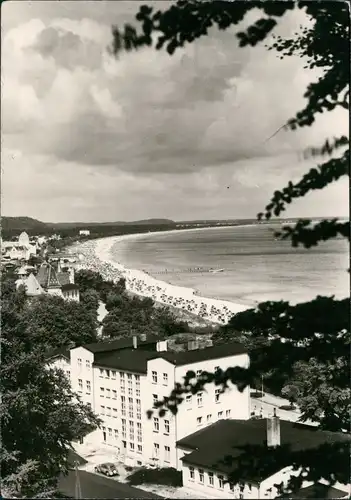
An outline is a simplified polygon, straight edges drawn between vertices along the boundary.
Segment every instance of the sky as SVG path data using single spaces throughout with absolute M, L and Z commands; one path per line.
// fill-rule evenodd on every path
M 304 68 L 304 61 L 296 57 L 280 59 L 276 52 L 267 50 L 263 44 L 251 48 L 239 48 L 235 34 L 256 19 L 259 13 L 253 12 L 238 26 L 224 32 L 212 28 L 209 35 L 170 56 L 164 51 L 147 48 L 115 58 L 106 51 L 112 40 L 111 26 L 132 22 L 142 1 L 45 1 L 29 2 L 21 0 L 2 3 L 1 61 L 2 93 L 1 117 L 2 163 L 1 195 L 2 215 L 33 217 L 46 222 L 90 222 L 168 218 L 175 220 L 243 218 L 252 218 L 266 206 L 275 190 L 285 187 L 289 180 L 296 181 L 321 159 L 303 160 L 301 153 L 305 147 L 321 145 L 326 138 L 348 132 L 348 114 L 345 110 L 321 115 L 312 127 L 293 132 L 281 131 L 270 140 L 265 141 L 303 106 L 306 86 L 317 78 L 318 74 Z M 313 193 L 293 203 L 286 212 L 287 217 L 345 216 L 349 213 L 348 181 L 345 177 L 323 191 Z M 283 17 L 274 33 L 288 37 L 310 22 L 303 12 L 296 10 Z M 157 9 L 164 9 L 168 2 L 157 1 Z

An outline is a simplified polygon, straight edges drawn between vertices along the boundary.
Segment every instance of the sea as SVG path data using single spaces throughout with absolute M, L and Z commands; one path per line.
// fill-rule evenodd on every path
M 318 295 L 344 298 L 350 296 L 349 253 L 349 243 L 344 239 L 333 239 L 308 249 L 302 247 L 292 248 L 291 242 L 278 240 L 274 236 L 274 231 L 280 228 L 275 224 L 254 225 L 210 228 L 199 230 L 174 231 L 163 233 L 152 233 L 117 241 L 111 249 L 112 258 L 129 268 L 142 270 L 158 279 L 172 284 L 192 288 L 200 295 L 252 306 L 258 302 L 274 300 L 284 300 L 294 304 L 310 300 Z

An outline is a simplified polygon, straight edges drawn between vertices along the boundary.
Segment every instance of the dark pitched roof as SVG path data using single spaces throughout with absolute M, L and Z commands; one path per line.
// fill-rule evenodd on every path
M 221 420 L 182 439 L 177 442 L 177 447 L 194 450 L 180 459 L 185 463 L 215 470 L 227 474 L 239 467 L 236 459 L 245 453 L 244 446 L 266 446 L 267 419 L 251 420 L 235 420 L 227 419 Z M 345 434 L 322 431 L 316 427 L 280 420 L 281 446 L 290 445 L 292 451 L 296 451 L 315 448 L 323 444 L 341 441 L 350 441 L 350 437 Z M 272 464 L 272 469 L 269 473 L 275 473 L 286 465 L 280 462 L 276 465 Z M 230 463 L 223 463 L 226 455 L 235 459 Z M 259 481 L 270 476 L 269 474 L 264 477 L 252 477 L 252 481 Z
M 301 499 L 309 498 L 316 499 L 349 498 L 348 494 L 331 486 L 322 484 L 323 483 L 318 483 L 308 487 L 299 489 L 298 491 L 277 497 L 278 498 Z
M 183 352 L 173 352 L 163 351 L 159 352 L 153 351 L 145 351 L 141 348 L 135 349 L 124 349 L 120 348 L 110 349 L 108 353 L 106 348 L 104 352 L 100 349 L 100 355 L 96 355 L 94 359 L 94 364 L 113 368 L 117 368 L 128 371 L 136 371 L 142 373 L 147 373 L 147 361 L 157 358 L 161 358 L 177 366 L 189 364 L 211 359 L 215 359 L 233 355 L 247 353 L 245 347 L 237 343 L 231 343 L 198 350 Z M 93 344 L 98 346 L 102 344 Z
M 246 354 L 248 351 L 242 344 L 235 342 L 208 347 L 207 348 L 178 352 L 169 352 L 167 351 L 159 353 L 163 358 L 178 366 L 199 362 L 212 359 L 218 359 L 235 355 Z
M 68 359 L 70 359 L 70 352 L 69 348 L 65 347 L 61 347 L 61 348 L 54 349 L 50 349 L 46 354 L 46 358 L 49 359 L 62 356 Z
M 123 349 L 128 349 L 133 347 L 133 337 L 129 337 L 115 340 L 110 342 L 102 342 L 86 344 L 82 345 L 82 347 L 88 350 L 93 353 L 106 352 L 104 353 L 116 351 Z M 158 340 L 163 340 L 163 337 L 153 336 L 148 336 L 146 340 L 144 341 L 138 338 L 138 346 L 146 346 L 152 344 L 156 344 Z
M 46 289 L 51 288 L 56 288 L 61 287 L 61 285 L 59 281 L 55 270 L 50 264 L 45 263 L 40 266 L 40 267 L 36 277 L 41 286 Z
M 124 349 L 119 351 L 95 353 L 93 366 L 102 366 L 108 368 L 112 368 L 139 373 L 147 373 L 147 361 L 154 358 L 159 357 L 161 353 L 139 349 Z

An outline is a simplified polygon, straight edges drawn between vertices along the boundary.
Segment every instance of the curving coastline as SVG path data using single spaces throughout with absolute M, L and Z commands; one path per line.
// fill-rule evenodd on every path
M 233 315 L 254 306 L 244 305 L 222 300 L 197 295 L 195 289 L 173 285 L 155 278 L 144 272 L 136 269 L 128 269 L 122 263 L 112 260 L 111 249 L 116 242 L 128 239 L 137 239 L 146 235 L 145 233 L 116 236 L 89 241 L 70 248 L 80 255 L 80 261 L 77 268 L 84 268 L 99 272 L 106 279 L 117 281 L 122 277 L 126 279 L 126 289 L 131 292 L 144 297 L 148 297 L 167 306 L 172 306 L 192 313 L 216 324 L 226 324 Z M 207 229 L 198 227 L 198 231 Z M 167 233 L 170 231 L 163 231 L 160 233 Z

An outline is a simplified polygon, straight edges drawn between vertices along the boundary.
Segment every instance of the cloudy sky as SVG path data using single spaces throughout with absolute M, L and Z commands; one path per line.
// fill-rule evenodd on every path
M 233 30 L 224 33 L 213 29 L 210 36 L 177 52 L 173 56 L 147 48 L 135 53 L 122 55 L 117 59 L 111 57 L 106 50 L 111 41 L 111 25 L 132 21 L 141 3 L 124 1 L 82 1 L 28 2 L 21 0 L 2 4 L 2 215 L 29 216 L 45 221 L 110 221 L 162 217 L 175 219 L 253 217 L 264 208 L 274 190 L 283 188 L 289 180 L 297 180 L 314 162 L 301 160 L 301 152 L 305 146 L 320 145 L 327 136 L 348 132 L 348 112 L 322 115 L 314 126 L 298 132 L 280 132 L 271 140 L 264 142 L 304 105 L 303 90 L 317 75 L 303 68 L 303 60 L 296 58 L 281 59 L 262 45 L 254 48 L 239 48 Z M 290 216 L 348 215 L 347 179 L 343 179 L 324 192 L 314 193 L 293 204 L 286 214 Z M 276 33 L 289 36 L 309 20 L 300 11 L 285 16 Z M 258 16 L 254 11 L 244 22 L 250 22 Z M 158 8 L 168 5 L 157 1 Z

